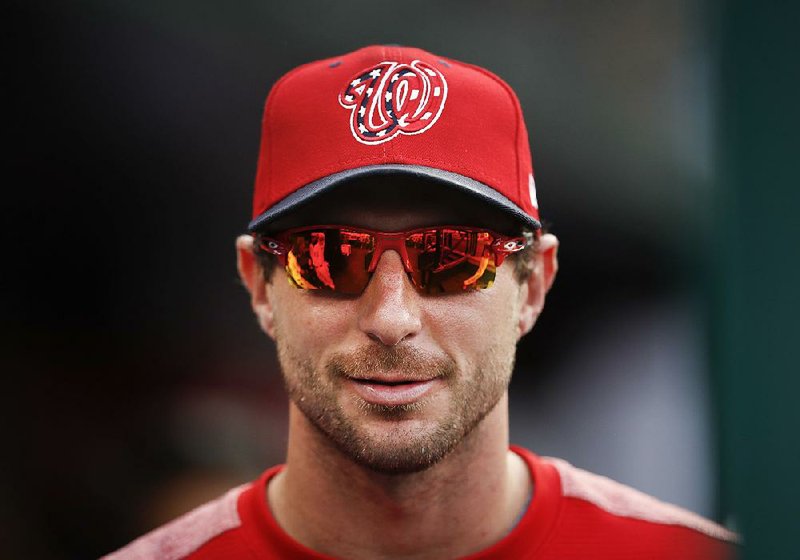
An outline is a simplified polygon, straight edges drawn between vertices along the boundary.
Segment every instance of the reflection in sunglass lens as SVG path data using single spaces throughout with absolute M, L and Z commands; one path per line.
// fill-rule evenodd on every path
M 412 271 L 409 276 L 416 287 L 427 294 L 455 293 L 470 290 L 488 288 L 493 284 L 496 273 L 495 257 L 492 248 L 494 239 L 490 233 L 478 231 L 468 231 L 451 228 L 442 228 L 415 232 L 406 237 L 406 250 L 411 263 Z
M 427 294 L 446 294 L 488 288 L 493 284 L 496 275 L 495 238 L 489 231 L 442 227 L 417 230 L 405 233 L 404 249 L 406 254 L 404 261 L 409 279 L 418 290 Z M 389 235 L 333 226 L 294 231 L 287 237 L 289 249 L 286 255 L 286 268 L 290 283 L 302 289 L 332 291 L 345 294 L 361 294 L 369 282 L 371 274 L 369 270 L 382 235 Z
M 287 255 L 286 268 L 290 282 L 300 288 L 311 290 L 321 290 L 334 291 L 345 294 L 361 294 L 369 280 L 368 266 L 374 250 L 374 239 L 370 234 L 338 228 L 325 228 L 321 229 L 296 232 L 290 238 L 290 249 Z

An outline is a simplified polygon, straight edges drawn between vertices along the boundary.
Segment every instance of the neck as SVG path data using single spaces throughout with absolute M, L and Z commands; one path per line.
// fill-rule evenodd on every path
M 463 556 L 490 546 L 508 533 L 522 512 L 530 492 L 530 477 L 523 461 L 508 450 L 508 424 L 507 397 L 503 397 L 482 422 L 442 461 L 422 472 L 398 475 L 380 474 L 355 463 L 332 446 L 293 405 L 290 411 L 290 431 L 286 468 L 269 484 L 268 495 L 270 507 L 277 521 L 290 536 L 308 547 L 331 556 L 356 560 L 391 558 L 420 560 Z

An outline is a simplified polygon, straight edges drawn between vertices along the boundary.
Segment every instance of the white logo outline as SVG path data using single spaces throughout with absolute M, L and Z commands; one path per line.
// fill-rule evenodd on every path
M 338 102 L 344 108 L 350 110 L 349 126 L 353 137 L 361 143 L 369 145 L 381 144 L 402 135 L 416 135 L 427 131 L 438 121 L 444 109 L 448 93 L 447 81 L 440 71 L 419 60 L 414 60 L 409 64 L 390 61 L 385 61 L 364 70 L 354 77 L 338 96 Z M 412 116 L 406 113 L 399 118 L 392 114 L 397 98 L 401 109 L 406 101 L 414 101 L 421 98 Z M 420 78 L 423 86 L 422 91 L 414 90 L 409 91 L 408 82 L 404 80 L 394 92 L 394 84 L 400 77 L 413 76 Z M 429 106 L 432 98 L 440 98 L 439 105 L 434 116 L 432 111 L 422 112 Z M 427 121 L 420 129 L 408 131 L 403 128 L 422 120 Z M 431 85 L 431 77 L 439 81 L 441 85 Z M 377 106 L 382 100 L 384 105 L 391 105 L 392 109 Z M 368 77 L 373 78 L 369 84 L 361 82 Z M 374 135 L 374 139 L 365 138 L 366 135 Z M 391 126 L 392 130 L 387 134 L 387 126 Z M 352 95 L 353 90 L 358 96 Z M 369 127 L 364 124 L 365 119 Z

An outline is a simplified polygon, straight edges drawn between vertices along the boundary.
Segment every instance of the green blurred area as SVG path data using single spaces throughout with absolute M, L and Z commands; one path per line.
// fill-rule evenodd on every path
M 721 21 L 720 36 L 721 55 L 719 96 L 720 168 L 716 192 L 717 228 L 713 290 L 714 371 L 722 422 L 721 462 L 723 509 L 733 513 L 737 529 L 745 535 L 744 559 L 800 559 L 797 531 L 800 527 L 800 481 L 800 446 L 798 432 L 800 425 L 800 351 L 798 321 L 800 278 L 800 253 L 795 245 L 800 235 L 800 183 L 798 179 L 798 101 L 800 94 L 798 67 L 800 7 L 795 3 L 733 1 L 720 4 Z

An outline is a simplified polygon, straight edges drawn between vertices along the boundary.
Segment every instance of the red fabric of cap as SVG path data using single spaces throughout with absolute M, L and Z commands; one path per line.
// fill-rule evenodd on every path
M 394 164 L 425 167 L 457 174 L 486 185 L 510 201 L 531 224 L 538 225 L 539 216 L 527 133 L 517 97 L 505 82 L 482 68 L 437 56 L 416 48 L 388 46 L 370 46 L 345 55 L 303 65 L 283 76 L 273 87 L 267 99 L 262 126 L 262 137 L 255 186 L 252 229 L 263 226 L 271 218 L 270 210 L 301 188 L 334 174 L 366 167 Z

